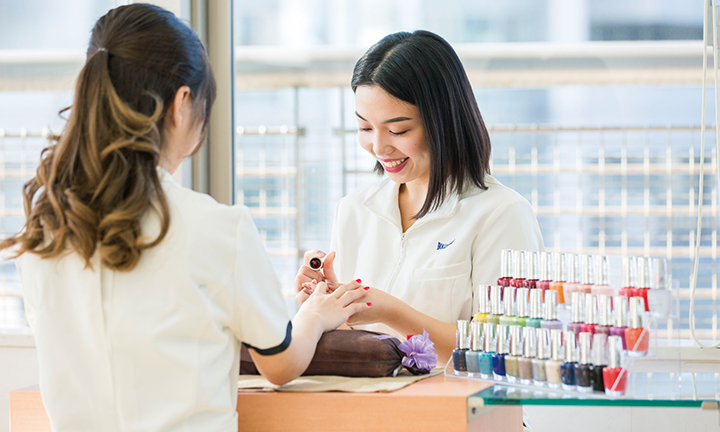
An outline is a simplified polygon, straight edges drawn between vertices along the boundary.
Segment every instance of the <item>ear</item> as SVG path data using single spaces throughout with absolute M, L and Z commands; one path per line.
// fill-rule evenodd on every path
M 190 120 L 191 106 L 191 92 L 189 86 L 183 86 L 178 89 L 175 95 L 172 105 L 169 107 L 168 112 L 172 121 L 173 126 L 177 128 L 181 126 L 186 121 Z

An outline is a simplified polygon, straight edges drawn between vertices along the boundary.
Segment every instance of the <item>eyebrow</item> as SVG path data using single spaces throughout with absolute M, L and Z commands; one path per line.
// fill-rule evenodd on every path
M 413 120 L 410 118 L 400 116 L 402 117 L 397 117 L 384 121 L 383 124 L 387 124 L 392 123 L 405 121 L 409 120 Z M 366 119 L 356 112 L 355 111 L 356 116 L 362 120 L 367 121 Z

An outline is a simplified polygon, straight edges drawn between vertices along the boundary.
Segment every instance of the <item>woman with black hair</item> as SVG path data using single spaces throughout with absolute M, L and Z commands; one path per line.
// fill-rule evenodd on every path
M 330 255 L 315 250 L 308 252 L 296 278 L 297 299 L 301 304 L 312 291 L 311 281 L 344 281 L 362 277 L 363 284 L 373 287 L 364 301 L 372 302 L 373 308 L 351 316 L 347 323 L 354 328 L 365 328 L 396 334 L 402 337 L 427 331 L 434 342 L 441 363 L 447 360 L 455 346 L 456 320 L 471 318 L 474 286 L 494 284 L 500 275 L 500 249 L 543 250 L 543 242 L 537 221 L 528 201 L 489 175 L 490 140 L 465 71 L 453 48 L 438 35 L 425 31 L 392 33 L 370 48 L 356 64 L 351 85 L 355 93 L 359 143 L 377 160 L 375 172 L 388 175 L 379 184 L 343 197 L 336 209 Z M 312 270 L 307 263 L 312 256 L 325 257 L 322 270 Z

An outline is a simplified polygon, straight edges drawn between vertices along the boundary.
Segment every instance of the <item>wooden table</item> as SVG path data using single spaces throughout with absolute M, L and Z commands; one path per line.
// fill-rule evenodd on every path
M 368 431 L 437 432 L 495 431 L 522 432 L 522 406 L 481 407 L 468 407 L 467 397 L 489 386 L 483 382 L 453 378 L 440 375 L 420 381 L 400 390 L 389 393 L 348 393 L 330 392 L 324 393 L 242 392 L 238 394 L 239 431 L 352 432 Z M 51 432 L 50 425 L 44 408 L 38 387 L 33 387 L 10 392 L 10 432 Z

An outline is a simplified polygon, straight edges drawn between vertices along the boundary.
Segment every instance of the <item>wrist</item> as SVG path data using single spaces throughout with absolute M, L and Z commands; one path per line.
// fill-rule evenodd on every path
M 297 329 L 299 334 L 308 336 L 313 335 L 317 341 L 319 340 L 325 330 L 324 320 L 321 314 L 316 311 L 301 307 L 292 320 L 294 329 Z

